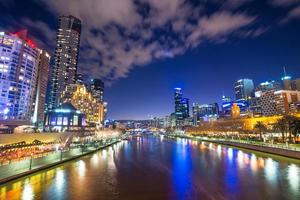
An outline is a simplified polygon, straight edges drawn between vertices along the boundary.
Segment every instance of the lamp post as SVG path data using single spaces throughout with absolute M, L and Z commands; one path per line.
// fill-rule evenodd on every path
M 32 163 L 33 157 L 32 156 L 33 154 L 31 152 L 30 161 L 29 170 L 33 169 L 32 168 Z

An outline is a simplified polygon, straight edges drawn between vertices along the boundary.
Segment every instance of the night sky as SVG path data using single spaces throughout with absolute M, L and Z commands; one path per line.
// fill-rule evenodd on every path
M 29 32 L 29 37 L 35 41 L 39 47 L 47 49 L 52 56 L 54 52 L 57 22 L 57 16 L 61 14 L 71 14 L 81 19 L 83 24 L 79 68 L 79 72 L 83 74 L 86 81 L 92 78 L 102 78 L 106 84 L 105 99 L 109 105 L 108 117 L 114 119 L 145 119 L 151 116 L 164 116 L 174 111 L 173 94 L 173 87 L 182 87 L 184 96 L 190 99 L 190 102 L 207 103 L 220 102 L 222 94 L 233 97 L 233 83 L 240 78 L 252 78 L 255 84 L 268 80 L 279 80 L 283 74 L 283 66 L 285 66 L 288 74 L 295 78 L 300 77 L 300 0 L 208 0 L 204 1 L 166 0 L 91 0 L 87 1 L 79 0 L 0 0 L 0 30 L 14 32 L 26 27 Z

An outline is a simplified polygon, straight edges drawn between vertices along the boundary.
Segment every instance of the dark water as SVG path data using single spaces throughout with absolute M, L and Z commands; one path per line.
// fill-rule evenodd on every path
M 255 154 L 251 152 L 210 143 L 204 143 L 182 139 L 173 140 L 156 137 L 143 137 L 121 142 L 97 153 L 33 175 L 12 182 L 5 185 L 0 186 L 0 199 L 89 199 L 123 199 L 127 200 L 160 199 L 205 199 L 213 199 L 220 200 L 225 199 L 260 200 L 273 199 L 300 200 L 300 166 L 298 161 L 276 157 L 270 157 L 264 154 Z

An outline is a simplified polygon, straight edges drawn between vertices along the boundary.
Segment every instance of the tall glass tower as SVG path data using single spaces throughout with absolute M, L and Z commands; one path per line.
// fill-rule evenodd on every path
M 181 88 L 174 88 L 175 91 L 174 92 L 175 108 L 175 112 L 176 118 L 177 120 L 181 120 L 183 119 L 182 104 L 182 93 Z
M 252 97 L 254 96 L 254 84 L 252 79 L 241 79 L 237 81 L 234 86 L 236 100 L 248 100 Z
M 60 102 L 60 95 L 65 89 L 67 85 L 76 83 L 76 78 L 78 62 L 79 50 L 80 39 L 81 29 L 81 21 L 75 17 L 70 15 L 64 15 L 59 17 L 59 21 L 57 33 L 55 54 L 54 55 L 54 66 L 52 72 L 51 89 L 49 101 L 49 110 L 51 110 L 58 106 Z

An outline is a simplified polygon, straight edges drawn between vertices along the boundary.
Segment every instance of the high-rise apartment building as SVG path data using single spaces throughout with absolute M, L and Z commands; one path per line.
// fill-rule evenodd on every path
M 52 77 L 51 84 L 51 91 L 48 105 L 50 110 L 54 109 L 58 105 L 60 101 L 60 97 L 61 93 L 65 90 L 66 86 L 70 84 L 74 84 L 76 81 L 77 69 L 78 63 L 79 49 L 81 30 L 81 21 L 75 17 L 70 15 L 64 15 L 59 17 L 59 21 L 57 33 L 55 54 L 54 55 L 54 64 Z
M 35 99 L 33 115 L 33 123 L 38 123 L 42 124 L 42 123 L 44 119 L 45 107 L 47 88 L 49 70 L 50 56 L 45 50 L 40 50 L 40 54 L 39 61 L 37 79 L 35 93 Z
M 249 79 L 240 79 L 235 83 L 234 88 L 236 100 L 247 100 L 254 96 L 254 85 L 253 80 Z
M 21 120 L 30 121 L 32 118 L 36 84 L 37 82 L 40 51 L 27 37 L 26 31 L 23 31 L 16 34 L 12 34 L 4 32 L 0 32 L 0 120 Z

